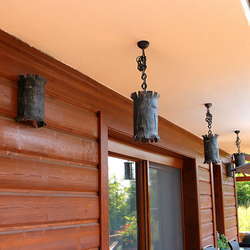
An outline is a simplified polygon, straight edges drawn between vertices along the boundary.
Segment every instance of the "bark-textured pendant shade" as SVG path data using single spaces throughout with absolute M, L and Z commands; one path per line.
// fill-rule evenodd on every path
M 142 143 L 157 142 L 161 139 L 158 135 L 158 98 L 161 96 L 156 92 L 150 91 L 146 91 L 147 87 L 146 80 L 147 76 L 145 72 L 147 67 L 146 62 L 146 57 L 144 51 L 149 45 L 149 41 L 142 40 L 137 43 L 138 47 L 142 49 L 142 55 L 138 56 L 136 60 L 138 64 L 138 70 L 142 72 L 141 78 L 143 82 L 141 86 L 143 91 L 134 92 L 130 95 L 133 100 L 133 106 L 134 116 L 133 114 L 134 122 L 134 134 L 133 139 L 135 143 L 141 140 Z
M 213 134 L 209 134 L 207 135 L 203 135 L 204 145 L 204 149 L 205 159 L 204 163 L 207 164 L 214 163 L 218 163 L 220 162 L 219 157 L 218 137 L 220 135 L 216 134 L 212 135 Z
M 28 74 L 27 77 L 21 74 L 18 78 L 18 111 L 16 120 L 17 122 L 22 121 L 31 121 L 35 120 L 38 127 L 42 127 L 46 126 L 44 118 L 44 114 L 45 92 L 45 85 L 47 81 L 44 77 L 38 75 Z
M 156 142 L 160 140 L 160 138 L 158 135 L 158 98 L 161 96 L 156 92 L 148 91 L 147 90 L 145 94 L 144 91 L 139 91 L 138 94 L 135 92 L 131 94 L 131 98 L 133 99 L 134 103 L 134 136 L 133 138 L 134 142 L 138 142 L 140 140 L 144 143 L 152 142 Z
M 234 153 L 233 156 L 234 154 L 235 163 L 235 167 L 238 167 L 245 164 L 245 153 Z
M 216 134 L 213 135 L 211 130 L 212 124 L 212 114 L 211 114 L 209 109 L 212 105 L 212 103 L 206 103 L 205 106 L 207 109 L 206 118 L 205 120 L 208 124 L 208 133 L 207 135 L 203 135 L 204 145 L 204 149 L 205 159 L 204 163 L 207 164 L 214 163 L 218 163 L 220 162 L 219 157 L 218 137 L 220 135 Z

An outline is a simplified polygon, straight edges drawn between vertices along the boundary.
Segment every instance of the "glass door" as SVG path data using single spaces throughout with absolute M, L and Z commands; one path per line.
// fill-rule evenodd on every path
M 132 250 L 137 249 L 137 230 L 138 232 L 137 223 L 137 216 L 136 193 L 136 172 L 135 170 L 136 166 L 135 162 L 113 157 L 108 157 L 109 173 L 109 239 L 110 245 L 109 249 L 115 250 Z
M 149 183 L 150 205 L 150 213 L 151 235 L 151 250 L 172 250 L 174 249 L 183 250 L 183 229 L 182 206 L 181 176 L 181 170 L 176 168 L 168 167 L 156 164 L 150 163 L 149 166 Z

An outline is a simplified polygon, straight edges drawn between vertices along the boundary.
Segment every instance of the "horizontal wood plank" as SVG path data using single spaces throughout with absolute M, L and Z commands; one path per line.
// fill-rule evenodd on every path
M 214 245 L 214 236 L 212 235 L 208 236 L 207 236 L 203 238 L 202 239 L 202 247 L 204 247 L 208 245 Z
M 226 236 L 228 239 L 229 240 L 233 239 L 237 239 L 238 234 L 237 231 L 237 227 L 232 227 L 234 228 L 226 229 Z
M 0 149 L 33 154 L 43 156 L 69 160 L 88 163 L 98 165 L 98 144 L 94 141 L 84 139 L 57 132 L 44 128 L 36 128 L 20 123 L 16 123 L 15 121 L 8 119 L 0 119 L 0 127 L 2 128 L 0 131 Z
M 56 222 L 65 221 L 84 220 L 93 219 L 99 218 L 99 197 L 77 195 L 73 196 L 62 196 L 64 195 L 57 196 L 56 194 L 50 195 L 49 194 L 43 195 L 42 194 L 38 195 L 30 193 L 27 194 L 3 193 L 0 192 L 0 215 L 1 227 L 5 226 L 3 227 L 14 225 L 23 225 L 36 224 Z
M 234 179 L 231 177 L 227 177 L 226 175 L 222 175 L 223 181 L 223 185 L 234 186 Z
M 236 206 L 235 201 L 235 197 L 233 196 L 226 196 L 225 195 L 224 200 L 225 207 L 235 207 Z
M 61 190 L 76 191 L 97 192 L 99 187 L 98 183 L 99 181 L 98 173 L 98 169 L 92 169 L 87 167 L 62 164 L 50 163 L 45 161 L 41 161 L 16 157 L 6 156 L 0 155 L 0 188 L 27 189 L 50 190 Z
M 210 177 L 210 172 L 201 168 L 199 168 L 198 172 L 199 176 L 199 180 L 202 181 L 208 182 L 209 183 L 211 182 Z
M 207 182 L 201 181 L 199 183 L 199 190 L 200 194 L 211 195 L 211 184 Z
M 212 222 L 213 220 L 213 218 L 212 209 L 207 209 L 209 210 L 201 210 L 201 223 Z
M 236 228 L 237 223 L 236 216 L 232 217 L 230 217 L 225 219 L 226 227 L 226 229 L 235 228 Z
M 224 195 L 229 196 L 234 196 L 235 195 L 235 191 L 234 186 L 231 186 L 223 185 L 223 191 Z
M 209 222 L 201 225 L 202 237 L 206 237 L 213 234 L 213 223 L 211 222 Z
M 212 198 L 209 196 L 201 196 L 200 199 L 200 207 L 203 209 L 211 209 L 212 207 Z
M 100 243 L 99 240 L 99 224 L 91 224 L 89 225 L 82 225 L 70 227 L 60 228 L 49 228 L 34 230 L 35 231 L 24 230 L 20 232 L 8 234 L 5 233 L 1 234 L 0 232 L 0 243 L 1 241 L 0 249 L 9 250 L 35 250 L 33 249 L 39 250 L 50 249 L 57 250 L 68 249 L 72 250 L 97 249 Z
M 236 207 L 235 206 L 233 207 L 225 207 L 225 217 L 231 217 L 236 215 Z

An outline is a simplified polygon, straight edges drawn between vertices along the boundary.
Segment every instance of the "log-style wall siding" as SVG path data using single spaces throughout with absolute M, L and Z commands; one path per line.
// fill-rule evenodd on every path
M 0 30 L 0 198 L 0 249 L 99 249 L 101 244 L 101 231 L 105 225 L 100 228 L 100 180 L 99 161 L 100 157 L 99 150 L 100 132 L 98 115 L 100 111 L 105 114 L 110 136 L 115 136 L 119 133 L 119 139 L 132 135 L 132 102 L 84 75 L 46 55 Z M 183 178 L 193 178 L 187 186 L 191 190 L 199 189 L 199 193 L 184 190 L 184 203 L 193 201 L 192 206 L 184 210 L 186 240 L 187 250 L 200 249 L 207 244 L 214 244 L 215 218 L 210 166 L 202 164 L 203 158 L 203 146 L 202 139 L 196 137 L 183 129 L 160 117 L 159 122 L 159 134 L 162 141 L 155 146 L 143 145 L 149 149 L 181 158 L 185 160 Z M 45 87 L 46 94 L 45 105 L 45 117 L 46 127 L 37 129 L 30 125 L 15 122 L 17 111 L 17 75 L 35 74 L 41 75 L 47 79 Z M 234 182 L 232 178 L 227 178 L 224 173 L 223 185 L 224 189 L 226 233 L 230 237 L 237 237 L 237 229 L 235 203 Z M 221 161 L 228 161 L 228 155 L 221 150 Z

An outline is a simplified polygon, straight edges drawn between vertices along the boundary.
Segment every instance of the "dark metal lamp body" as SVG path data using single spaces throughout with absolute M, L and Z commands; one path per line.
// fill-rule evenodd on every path
M 234 155 L 235 163 L 236 168 L 237 167 L 245 164 L 245 153 L 235 153 L 232 155 Z
M 138 142 L 140 139 L 142 143 L 154 142 L 157 142 L 161 139 L 158 135 L 158 98 L 161 96 L 156 92 L 150 91 L 146 91 L 146 93 L 143 92 L 145 91 L 139 91 L 138 94 L 135 92 L 131 94 L 131 98 L 133 99 L 134 103 L 134 136 L 133 138 L 134 142 Z
M 24 75 L 20 75 L 18 78 L 18 110 L 17 115 L 16 122 L 23 121 L 31 121 L 35 120 L 38 127 L 42 127 L 46 126 L 44 119 L 44 114 L 45 92 L 45 85 L 47 81 L 44 77 L 38 75 L 28 74 L 26 79 Z
M 218 137 L 220 135 L 216 134 L 213 135 L 211 134 L 207 135 L 203 135 L 204 145 L 205 160 L 204 163 L 207 164 L 214 163 L 218 163 L 220 162 L 219 157 Z

